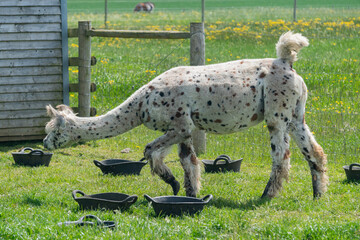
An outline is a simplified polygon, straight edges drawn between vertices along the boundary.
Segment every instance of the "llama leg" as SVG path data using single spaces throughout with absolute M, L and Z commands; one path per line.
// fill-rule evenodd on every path
M 308 162 L 311 172 L 312 177 L 313 193 L 314 198 L 322 197 L 320 196 L 327 191 L 327 187 L 328 181 L 328 177 L 326 173 L 327 170 L 326 165 L 327 161 L 327 157 L 322 148 L 316 141 L 313 135 L 308 127 L 304 121 L 298 122 L 293 124 L 291 130 L 292 135 L 297 144 L 305 158 Z
M 290 167 L 290 157 L 289 144 L 290 138 L 288 134 L 284 129 L 284 126 L 278 126 L 268 125 L 270 135 L 271 143 L 271 154 L 273 162 L 272 171 L 270 175 L 270 178 L 262 195 L 262 198 L 267 197 L 271 198 L 275 197 L 282 188 L 283 179 L 288 180 L 288 175 Z
M 183 141 L 183 137 L 175 133 L 175 131 L 170 131 L 158 138 L 153 141 L 146 146 L 144 154 L 145 158 L 149 160 L 150 166 L 153 174 L 157 174 L 162 180 L 171 185 L 175 196 L 179 192 L 180 186 L 179 182 L 175 178 L 170 169 L 165 165 L 163 161 L 166 156 L 170 150 L 172 145 Z
M 184 186 L 186 191 L 186 195 L 190 197 L 195 197 L 198 192 L 200 188 L 200 166 L 193 147 L 191 138 L 188 139 L 178 145 L 178 151 L 181 163 L 184 170 Z

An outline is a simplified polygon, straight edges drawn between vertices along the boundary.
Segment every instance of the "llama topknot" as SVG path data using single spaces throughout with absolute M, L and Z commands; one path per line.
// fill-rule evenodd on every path
M 300 48 L 305 47 L 309 45 L 309 42 L 307 38 L 298 33 L 294 34 L 291 30 L 281 36 L 279 40 L 276 45 L 276 49 L 278 58 L 279 58 L 289 61 L 290 63 L 291 64 L 297 60 L 297 53 L 302 49 Z

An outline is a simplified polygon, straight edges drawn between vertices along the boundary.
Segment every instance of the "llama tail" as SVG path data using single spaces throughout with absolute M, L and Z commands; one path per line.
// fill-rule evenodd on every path
M 281 36 L 277 44 L 276 45 L 276 49 L 278 58 L 279 58 L 289 61 L 290 63 L 291 64 L 297 60 L 297 54 L 303 46 L 304 47 L 309 46 L 309 42 L 307 38 L 298 33 L 294 34 L 291 30 Z

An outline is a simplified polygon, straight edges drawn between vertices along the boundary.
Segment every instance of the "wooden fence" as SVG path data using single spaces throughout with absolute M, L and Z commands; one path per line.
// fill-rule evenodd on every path
M 123 30 L 114 30 L 92 29 L 90 21 L 79 21 L 77 29 L 68 29 L 68 38 L 78 38 L 79 42 L 79 58 L 69 58 L 69 66 L 79 66 L 79 71 L 78 76 L 79 84 L 70 85 L 70 91 L 78 91 L 78 110 L 79 116 L 87 117 L 94 114 L 94 109 L 91 108 L 90 103 L 90 95 L 91 91 L 95 91 L 96 87 L 91 82 L 91 65 L 96 64 L 96 60 L 91 55 L 91 37 L 133 38 L 160 39 L 190 39 L 190 65 L 194 66 L 199 65 L 205 65 L 205 44 L 204 23 L 190 23 L 190 32 L 166 31 L 145 31 Z M 206 136 L 204 131 L 196 131 L 193 135 L 193 139 L 196 153 L 200 154 L 206 152 Z

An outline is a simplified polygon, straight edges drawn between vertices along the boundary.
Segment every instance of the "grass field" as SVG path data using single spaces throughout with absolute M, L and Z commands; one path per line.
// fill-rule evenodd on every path
M 304 78 L 309 89 L 309 97 L 307 107 L 307 121 L 319 142 L 328 154 L 330 183 L 328 192 L 321 199 L 314 201 L 309 170 L 298 149 L 292 144 L 292 165 L 289 182 L 284 184 L 284 188 L 278 197 L 270 201 L 263 201 L 259 198 L 267 183 L 271 167 L 268 136 L 265 123 L 246 132 L 222 136 L 208 135 L 207 152 L 199 159 L 213 159 L 218 155 L 226 153 L 233 159 L 244 157 L 240 173 L 202 174 L 202 189 L 198 197 L 213 194 L 214 198 L 201 214 L 193 216 L 157 218 L 143 197 L 144 193 L 152 196 L 171 195 L 171 189 L 156 176 L 151 175 L 149 166 L 145 166 L 139 176 L 116 177 L 102 174 L 91 161 L 113 158 L 140 160 L 145 145 L 161 134 L 140 127 L 113 139 L 101 140 L 54 151 L 54 155 L 49 167 L 28 168 L 14 165 L 10 154 L 24 146 L 43 148 L 40 142 L 10 143 L 0 148 L 0 239 L 360 239 L 359 183 L 348 183 L 341 165 L 359 161 L 359 141 L 360 39 L 359 1 L 341 1 L 341 6 L 335 1 L 317 1 L 315 8 L 308 8 L 310 1 L 302 1 L 304 5 L 298 11 L 298 22 L 293 24 L 291 4 L 284 6 L 284 1 L 279 1 L 269 6 L 264 2 L 240 1 L 206 1 L 209 9 L 206 14 L 206 64 L 245 58 L 275 57 L 275 44 L 280 34 L 290 29 L 303 34 L 310 38 L 310 46 L 302 50 L 294 67 Z M 149 40 L 92 38 L 92 54 L 98 58 L 98 64 L 92 68 L 92 79 L 99 88 L 92 95 L 92 104 L 101 114 L 120 104 L 137 89 L 165 70 L 178 65 L 189 65 L 189 40 Z M 186 2 L 187 11 L 178 11 L 174 1 L 162 1 L 163 7 L 151 14 L 135 14 L 131 13 L 134 2 L 127 1 L 123 11 L 111 11 L 108 27 L 118 29 L 174 30 L 189 31 L 189 22 L 201 19 L 199 11 L 191 11 L 191 1 Z M 92 194 L 111 191 L 138 195 L 139 199 L 128 211 L 115 213 L 106 211 L 80 211 L 70 192 L 76 189 Z M 95 28 L 103 27 L 103 16 L 95 3 L 103 1 L 87 1 L 84 9 L 84 1 L 69 1 L 69 27 L 76 27 L 78 20 L 90 20 Z M 96 228 L 58 227 L 57 222 L 74 221 L 87 214 L 94 214 L 105 220 L 117 221 L 118 226 L 114 231 Z M 177 179 L 182 183 L 183 174 L 175 148 L 165 160 Z M 75 57 L 79 46 L 73 38 L 69 43 L 70 55 Z M 77 69 L 73 66 L 70 70 L 71 81 L 76 82 Z M 71 105 L 76 106 L 76 95 L 71 95 Z M 226 3 L 228 8 L 218 9 L 219 2 Z M 131 148 L 130 153 L 119 153 L 124 148 Z M 121 1 L 109 1 L 110 6 Z M 179 195 L 186 195 L 182 188 Z M 240 2 L 247 8 L 240 8 Z

